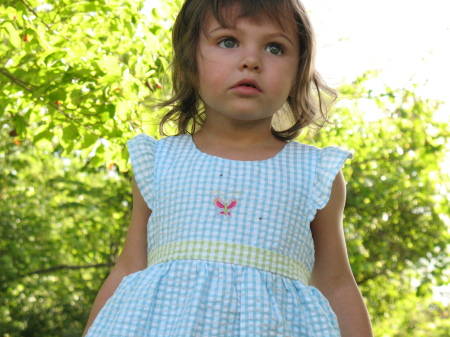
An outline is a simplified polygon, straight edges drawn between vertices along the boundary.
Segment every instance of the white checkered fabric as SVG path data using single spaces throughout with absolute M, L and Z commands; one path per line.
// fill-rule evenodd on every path
M 318 209 L 322 209 L 328 202 L 333 181 L 344 162 L 352 154 L 336 147 L 318 148 L 292 141 L 280 153 L 271 159 L 259 161 L 234 161 L 208 155 L 198 150 L 189 135 L 170 137 L 157 141 L 146 135 L 140 135 L 129 141 L 129 150 L 137 183 L 152 212 L 148 225 L 149 267 L 143 271 L 127 276 L 102 310 L 88 333 L 88 337 L 100 336 L 141 337 L 166 336 L 170 337 L 193 336 L 278 336 L 329 337 L 340 336 L 336 318 L 324 296 L 316 289 L 307 284 L 314 264 L 314 247 L 309 225 Z

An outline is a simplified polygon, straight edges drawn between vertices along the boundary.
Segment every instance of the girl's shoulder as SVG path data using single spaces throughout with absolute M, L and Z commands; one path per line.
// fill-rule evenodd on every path
M 158 140 L 151 136 L 146 134 L 140 134 L 128 141 L 128 150 L 130 155 L 131 161 L 133 165 L 138 162 L 155 163 L 152 165 L 166 166 L 171 164 L 171 162 L 179 160 L 182 157 L 186 157 L 190 151 L 191 145 L 189 141 L 190 135 L 169 136 L 159 139 Z
M 137 135 L 128 141 L 128 145 L 133 145 L 137 144 L 147 146 L 153 147 L 160 146 L 173 146 L 180 145 L 188 140 L 188 135 L 184 134 L 175 136 L 169 136 L 159 139 L 157 139 L 147 134 L 141 134 Z
M 146 146 L 155 147 L 157 140 L 154 138 L 146 134 L 138 134 L 127 142 L 129 148 L 139 147 Z
M 311 196 L 313 205 L 315 209 L 321 209 L 325 207 L 330 197 L 332 186 L 335 179 L 347 159 L 353 158 L 353 154 L 349 151 L 336 146 L 328 146 L 321 148 L 316 146 L 295 141 L 292 147 L 304 154 L 300 157 L 302 162 L 303 172 L 309 172 L 313 188 Z
M 304 153 L 309 154 L 316 157 L 320 160 L 326 160 L 335 157 L 342 158 L 340 157 L 345 157 L 345 159 L 349 159 L 353 158 L 353 153 L 350 151 L 337 146 L 327 146 L 322 148 L 314 145 L 310 144 L 303 143 L 296 140 L 294 140 L 289 143 L 289 145 L 294 153 Z

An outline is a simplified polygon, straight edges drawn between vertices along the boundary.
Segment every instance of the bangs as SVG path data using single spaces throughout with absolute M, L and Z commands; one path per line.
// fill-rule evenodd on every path
M 259 24 L 260 23 L 269 20 L 275 22 L 285 31 L 287 23 L 292 23 L 293 17 L 295 10 L 292 6 L 292 2 L 284 0 L 212 0 L 207 3 L 208 8 L 219 23 L 226 28 L 235 27 L 236 21 L 243 18 L 248 19 Z

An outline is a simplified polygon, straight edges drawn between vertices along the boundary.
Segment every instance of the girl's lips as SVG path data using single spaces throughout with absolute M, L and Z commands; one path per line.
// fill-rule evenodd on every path
M 262 93 L 262 91 L 257 82 L 253 79 L 247 78 L 249 79 L 244 79 L 235 84 L 232 88 L 233 91 L 239 94 L 244 95 L 255 95 L 261 93 Z
M 241 85 L 242 86 L 236 86 L 232 88 L 232 91 L 237 94 L 240 95 L 247 96 L 251 96 L 256 95 L 261 93 L 262 91 L 257 88 L 254 87 Z

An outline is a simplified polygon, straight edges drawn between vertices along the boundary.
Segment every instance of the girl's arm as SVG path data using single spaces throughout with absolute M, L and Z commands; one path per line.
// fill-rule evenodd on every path
M 132 190 L 133 188 L 133 206 L 131 223 L 128 231 L 122 252 L 117 261 L 115 266 L 101 288 L 96 298 L 87 324 L 83 336 L 85 335 L 100 311 L 108 299 L 112 296 L 124 277 L 132 273 L 145 269 L 147 266 L 147 223 L 151 213 L 138 188 L 135 179 L 133 179 Z
M 321 291 L 328 300 L 337 317 L 342 337 L 372 337 L 373 335 L 369 316 L 362 297 L 352 273 L 348 258 L 343 229 L 343 212 L 345 204 L 346 192 L 345 181 L 340 171 L 334 181 L 329 201 L 325 208 L 318 211 L 315 218 L 311 224 L 311 228 L 315 247 L 315 263 L 311 278 L 311 284 Z

